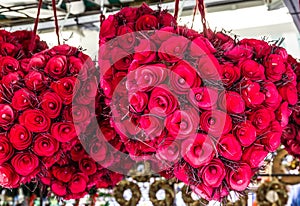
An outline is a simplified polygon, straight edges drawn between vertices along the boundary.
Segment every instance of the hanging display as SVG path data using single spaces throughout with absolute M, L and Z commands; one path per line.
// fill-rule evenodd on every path
M 252 39 L 240 39 L 233 38 L 223 32 L 214 32 L 208 29 L 200 33 L 185 27 L 178 26 L 174 18 L 166 11 L 155 11 L 144 4 L 138 8 L 125 8 L 103 21 L 101 26 L 99 51 L 100 83 L 104 92 L 106 105 L 111 108 L 110 122 L 123 142 L 130 157 L 136 161 L 149 161 L 156 172 L 168 178 L 175 177 L 190 186 L 195 193 L 208 200 L 216 200 L 221 201 L 232 191 L 242 194 L 249 184 L 253 175 L 263 164 L 268 153 L 276 151 L 280 144 L 282 131 L 287 124 L 293 108 L 298 101 L 293 58 L 287 54 L 286 50 L 275 43 Z

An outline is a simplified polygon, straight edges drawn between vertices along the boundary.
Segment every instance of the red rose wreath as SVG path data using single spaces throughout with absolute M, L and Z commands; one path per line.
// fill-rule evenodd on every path
M 100 32 L 99 64 L 101 73 L 100 83 L 104 92 L 106 105 L 111 109 L 110 123 L 115 129 L 133 160 L 150 160 L 155 171 L 166 177 L 175 177 L 187 184 L 199 195 L 208 200 L 221 200 L 232 191 L 241 192 L 245 190 L 256 172 L 269 152 L 273 152 L 278 148 L 283 128 L 288 124 L 291 109 L 297 102 L 296 76 L 285 49 L 261 40 L 250 39 L 236 40 L 223 33 L 206 30 L 204 34 L 177 25 L 175 19 L 166 11 L 154 11 L 145 4 L 138 8 L 125 8 L 116 14 L 109 16 L 102 24 Z

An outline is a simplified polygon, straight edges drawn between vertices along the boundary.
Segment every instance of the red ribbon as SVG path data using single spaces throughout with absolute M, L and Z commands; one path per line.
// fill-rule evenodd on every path
M 42 5 L 42 0 L 39 0 L 37 14 L 37 16 L 35 20 L 34 25 L 33 34 L 31 38 L 31 43 L 29 49 L 32 53 L 35 47 L 35 40 L 38 26 L 39 20 L 40 12 Z
M 55 25 L 56 33 L 57 37 L 58 45 L 60 45 L 60 41 L 59 32 L 58 20 L 56 10 L 56 5 L 55 0 L 52 0 L 52 6 L 54 15 Z
M 203 27 L 203 32 L 205 36 L 207 32 L 206 20 L 205 13 L 205 7 L 204 0 L 198 0 L 198 8 L 201 15 L 201 20 Z
M 178 18 L 179 6 L 179 0 L 175 0 L 175 4 L 174 15 L 175 20 L 179 19 Z

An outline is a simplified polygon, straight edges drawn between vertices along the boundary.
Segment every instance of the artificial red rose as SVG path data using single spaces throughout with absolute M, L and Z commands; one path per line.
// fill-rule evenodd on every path
M 29 71 L 29 67 L 28 67 L 30 60 L 29 58 L 27 58 L 19 60 L 20 69 L 22 72 L 27 74 Z
M 25 84 L 28 89 L 32 91 L 41 91 L 45 90 L 48 84 L 48 80 L 41 72 L 32 70 L 24 77 Z
M 85 175 L 81 173 L 77 173 L 76 175 L 75 173 L 69 183 L 68 187 L 72 193 L 80 193 L 85 191 L 87 185 L 88 179 Z
M 209 201 L 213 199 L 214 188 L 208 186 L 204 184 L 199 184 L 197 185 L 191 185 L 191 189 L 195 192 L 195 194 L 199 195 L 200 197 L 206 199 L 204 200 L 209 200 Z
M 82 158 L 79 162 L 79 168 L 85 175 L 89 175 L 88 176 L 93 174 L 96 173 L 97 169 L 96 163 L 93 159 L 89 158 Z
M 236 114 L 240 114 L 244 113 L 245 109 L 245 103 L 243 99 L 239 93 L 231 91 L 227 91 L 229 92 L 222 92 L 219 97 L 218 104 L 220 109 L 226 112 Z
M 91 113 L 88 107 L 87 106 L 79 105 L 73 105 L 72 110 L 72 119 L 74 122 L 76 126 L 83 126 L 80 128 L 86 128 L 89 124 L 91 120 Z
M 48 50 L 47 53 L 51 56 L 61 55 L 66 56 L 74 56 L 78 51 L 78 49 L 69 45 L 65 44 L 61 45 L 55 46 Z
M 149 99 L 148 108 L 150 111 L 150 113 L 160 116 L 167 116 L 173 112 L 175 111 L 178 106 L 178 101 L 177 99 L 171 91 L 169 90 L 167 85 L 162 84 L 152 90 L 151 94 Z
M 140 127 L 148 140 L 148 138 L 153 139 L 158 138 L 162 133 L 164 129 L 164 124 L 162 120 L 154 116 L 149 115 L 145 114 L 144 116 L 143 114 L 139 120 L 139 129 Z
M 23 153 L 19 153 L 15 154 L 11 161 L 11 163 L 16 172 L 20 175 L 25 177 L 30 175 L 34 176 L 38 173 L 39 169 L 39 160 L 37 156 L 31 153 L 27 152 L 21 152 Z
M 148 39 L 142 39 L 138 41 L 140 42 L 139 43 L 134 49 L 134 60 L 138 62 L 139 64 L 143 64 L 150 63 L 154 61 L 155 61 L 156 57 L 156 53 L 157 49 L 155 44 Z
M 265 76 L 264 71 L 265 73 L 265 68 L 260 64 L 253 60 L 249 59 L 246 59 L 239 62 L 239 67 L 241 70 L 241 74 L 247 79 L 254 80 L 252 81 L 258 80 L 262 80 L 266 79 Z
M 262 165 L 265 158 L 268 154 L 268 152 L 265 148 L 264 145 L 254 144 L 253 145 L 245 149 L 243 153 L 242 160 L 248 164 L 251 168 L 258 168 Z
M 62 102 L 61 98 L 57 94 L 53 92 L 48 91 L 44 93 L 43 93 L 40 98 L 41 100 L 40 99 L 41 104 L 40 105 L 42 109 L 47 115 L 48 117 L 53 118 L 53 119 L 58 117 L 60 115 L 62 108 Z
M 29 109 L 25 111 L 19 116 L 19 121 L 21 125 L 25 126 L 30 132 L 46 132 L 50 128 L 51 122 L 50 118 L 47 115 L 44 111 L 36 109 Z
M 7 89 L 11 91 L 15 91 L 20 88 L 21 83 L 24 77 L 24 75 L 21 71 L 17 71 L 17 72 L 8 73 L 8 74 L 3 76 L 1 84 Z
M 111 51 L 111 63 L 113 64 L 114 68 L 118 70 L 125 71 L 129 69 L 131 62 L 132 64 L 133 56 L 124 50 L 120 48 L 116 47 Z
M 117 135 L 115 130 L 112 126 L 111 128 L 111 125 L 109 123 L 101 125 L 99 132 L 101 132 L 102 133 L 104 138 L 103 140 L 110 141 L 116 138 L 116 134 Z M 101 138 L 101 136 L 99 135 L 97 136 Z
M 189 42 L 189 40 L 184 37 L 180 36 L 172 36 L 162 43 L 158 51 L 158 55 L 160 59 L 170 63 L 174 63 L 184 59 L 184 55 L 188 52 L 186 50 L 188 46 Z
M 166 118 L 165 122 L 165 126 L 166 128 L 169 132 L 169 134 L 176 138 L 180 139 L 191 138 L 195 137 L 197 134 L 198 124 L 199 120 L 199 116 L 198 111 L 192 108 L 188 107 L 180 110 L 175 110 L 175 112 L 171 114 Z
M 18 71 L 20 67 L 19 66 L 19 61 L 14 58 L 9 56 L 4 56 L 6 57 L 1 57 L 0 60 L 0 76 L 1 78 L 2 74 L 7 74 L 9 73 Z
M 231 189 L 238 191 L 243 191 L 247 188 L 250 183 L 252 175 L 251 169 L 248 164 L 244 163 L 241 163 L 238 168 L 230 169 L 229 170 L 226 177 L 226 181 L 229 185 Z
M 271 82 L 270 81 L 263 83 L 262 90 L 262 91 L 265 95 L 265 102 L 264 100 L 263 105 L 272 110 L 274 110 L 278 108 L 282 99 L 278 92 L 277 87 Z
M 162 28 L 158 31 L 153 34 L 150 38 L 152 40 L 157 44 L 155 45 L 160 45 L 165 41 L 176 34 L 178 30 L 173 27 L 167 26 L 169 27 L 164 27 Z
M 44 71 L 47 74 L 51 77 L 55 79 L 59 79 L 66 76 L 66 75 L 68 71 L 68 65 L 66 56 L 58 55 L 59 56 L 55 56 L 49 59 L 45 68 Z
M 49 56 L 42 54 L 36 54 L 31 58 L 30 59 L 28 65 L 26 69 L 27 72 L 31 70 L 37 70 L 41 69 L 45 67 L 49 58 Z
M 208 186 L 209 187 L 219 187 L 224 179 L 226 174 L 225 167 L 221 160 L 217 158 L 215 158 L 211 160 L 209 164 L 205 166 L 200 170 L 199 171 L 199 175 L 202 179 L 204 184 Z
M 19 182 L 20 178 L 16 172 L 15 172 L 13 167 L 9 164 L 5 163 L 5 164 L 0 165 L 0 175 L 1 173 L 0 184 L 1 186 L 7 188 L 15 188 L 19 187 Z
M 250 121 L 247 120 L 247 121 L 239 123 L 236 127 L 235 126 L 234 132 L 237 138 L 242 146 L 247 147 L 251 145 L 251 144 L 255 142 L 256 138 L 256 130 L 255 128 Z
M 239 43 L 243 45 L 246 45 L 253 48 L 254 54 L 256 58 L 261 58 L 267 55 L 271 52 L 271 46 L 266 42 L 262 40 L 252 39 L 242 39 Z
M 270 126 L 262 137 L 261 140 L 262 144 L 265 145 L 266 149 L 270 152 L 274 152 L 277 150 L 281 143 L 282 128 L 279 122 L 277 121 L 272 121 L 270 125 Z
M 297 130 L 295 124 L 291 124 L 291 123 L 287 125 L 284 129 L 282 133 L 282 139 L 283 141 L 292 140 L 296 137 L 297 133 Z
M 156 154 L 156 158 L 157 158 L 161 161 L 171 162 L 175 163 L 179 160 L 180 156 L 180 145 L 178 142 L 174 141 L 169 141 L 161 143 L 157 150 Z
M 76 94 L 80 85 L 80 83 L 77 79 L 76 77 L 65 77 L 53 82 L 52 82 L 50 87 L 54 90 L 54 92 L 58 94 L 62 100 L 65 105 L 71 104 L 72 100 L 72 99 Z
M 140 93 L 139 91 L 132 94 L 130 94 L 129 98 L 129 102 L 131 107 L 129 108 L 132 108 L 133 112 L 138 113 L 143 112 L 146 107 L 147 107 L 148 103 L 148 97 L 147 93 L 141 92 Z
M 270 54 L 270 55 L 266 57 L 264 61 L 264 65 L 266 69 L 266 76 L 269 80 L 273 82 L 278 81 L 282 79 L 282 75 L 286 72 L 286 67 L 283 60 L 282 56 L 281 56 L 277 54 Z
M 213 144 L 207 135 L 202 134 L 198 134 L 195 139 L 189 138 L 183 141 L 181 145 L 181 155 L 184 159 L 184 160 L 188 162 L 192 167 L 197 168 L 201 166 L 206 165 L 214 158 L 215 154 L 215 150 Z
M 218 92 L 216 89 L 208 87 L 196 87 L 189 91 L 189 93 L 188 97 L 191 103 L 195 106 L 201 108 L 199 109 L 208 110 L 215 108 L 218 98 Z
M 14 150 L 11 144 L 5 135 L 6 134 L 0 134 L 0 164 L 1 164 L 5 162 L 10 159 L 13 155 L 14 154 Z
M 242 83 L 242 87 L 241 94 L 246 104 L 246 106 L 251 108 L 260 106 L 264 101 L 265 100 L 265 96 L 264 93 L 260 92 L 260 86 L 257 82 L 253 82 L 249 80 Z
M 252 59 L 253 53 L 253 48 L 250 47 L 246 45 L 237 45 L 233 47 L 233 48 L 226 51 L 224 53 L 225 56 L 234 61 L 240 61 L 246 59 Z
M 75 174 L 76 170 L 73 166 L 72 166 L 66 165 L 68 166 L 62 166 L 64 167 L 58 166 L 54 166 L 51 168 L 53 176 L 59 180 L 60 181 L 65 182 L 63 183 L 68 183 L 71 179 L 74 174 Z
M 162 27 L 175 26 L 177 25 L 177 23 L 173 15 L 172 15 L 166 11 L 162 11 L 158 17 L 159 23 Z
M 137 91 L 135 90 L 146 92 L 156 87 L 160 84 L 167 78 L 168 72 L 166 66 L 163 64 L 151 64 L 153 65 L 148 65 L 142 66 L 130 72 L 127 76 L 126 88 L 130 91 Z
M 83 82 L 83 84 L 80 89 L 77 95 L 73 100 L 73 102 L 75 98 L 76 102 L 76 103 L 86 105 L 94 104 L 92 103 L 95 101 L 95 97 L 98 91 L 98 84 L 99 84 L 95 76 L 94 76 L 89 79 Z
M 281 47 L 276 47 L 273 45 L 272 44 L 274 51 L 274 53 L 280 55 L 285 62 L 288 58 L 288 54 L 285 48 Z
M 144 30 L 155 30 L 159 25 L 158 20 L 154 15 L 148 14 L 146 14 L 142 16 L 137 19 L 135 24 L 135 28 L 137 31 Z
M 23 150 L 27 148 L 31 145 L 32 139 L 32 134 L 23 126 L 19 124 L 14 124 L 10 129 L 8 135 L 9 140 L 14 148 L 18 150 Z
M 290 105 L 295 105 L 298 101 L 297 89 L 296 86 L 290 83 L 288 83 L 283 86 L 278 88 L 279 93 L 283 99 L 283 100 L 287 101 Z
M 77 134 L 73 123 L 67 122 L 55 122 L 57 123 L 53 123 L 51 127 L 51 134 L 54 138 L 60 142 L 69 142 L 73 139 L 77 137 Z
M 14 122 L 15 118 L 15 114 L 13 109 L 12 109 L 10 105 L 6 104 L 0 104 L 0 127 L 3 127 L 5 129 Z
M 71 159 L 74 161 L 78 161 L 86 154 L 85 149 L 84 149 L 82 144 L 78 141 L 73 147 L 70 151 Z
M 270 124 L 270 123 L 275 117 L 275 115 L 273 111 L 266 109 L 262 108 L 264 109 L 259 109 L 255 111 L 251 114 L 250 113 L 249 119 L 252 123 L 258 130 L 262 130 L 267 128 Z
M 220 77 L 223 83 L 226 87 L 232 86 L 233 83 L 237 81 L 240 77 L 240 68 L 231 63 L 226 62 L 225 64 L 220 65 L 220 71 L 219 69 L 220 75 Z
M 220 65 L 218 61 L 214 55 L 210 54 L 209 55 L 205 55 L 200 58 L 198 62 L 198 73 L 203 81 L 206 80 L 221 80 L 220 71 Z
M 292 113 L 292 109 L 291 111 L 288 107 L 288 102 L 283 102 L 278 109 L 275 114 L 276 114 L 276 118 L 280 123 L 281 127 L 284 128 L 286 127 L 289 121 L 289 118 Z
M 117 30 L 116 28 L 118 23 L 116 19 L 113 15 L 109 15 L 107 19 L 104 21 L 103 22 L 101 28 L 100 34 L 100 38 L 106 37 L 104 38 L 109 39 L 115 37 Z
M 227 159 L 234 161 L 238 161 L 241 159 L 242 155 L 242 148 L 239 142 L 235 137 L 235 136 L 231 134 L 228 134 L 221 136 L 221 138 L 220 138 L 217 146 L 218 152 L 220 155 Z
M 65 184 L 59 181 L 55 181 L 51 183 L 51 189 L 53 193 L 61 197 L 65 196 L 67 193 L 67 189 Z
M 136 21 L 137 17 L 137 8 L 136 8 L 125 7 L 121 9 L 118 16 L 123 19 L 126 20 L 126 23 L 131 23 L 135 21 Z
M 90 142 L 92 143 L 89 151 L 88 152 L 92 159 L 99 163 L 103 161 L 108 160 L 109 152 L 114 152 L 112 151 L 108 151 L 108 147 L 107 142 L 103 141 L 100 140 L 102 139 L 94 139 Z
M 119 27 L 117 33 L 117 40 L 120 47 L 125 50 L 129 50 L 133 48 L 135 44 L 136 40 L 136 37 L 134 32 L 129 26 L 123 25 Z
M 168 172 L 169 173 L 174 173 L 175 177 L 181 181 L 186 184 L 189 184 L 190 172 L 191 172 L 190 169 L 191 165 L 190 167 L 189 164 L 182 164 L 182 166 L 179 162 L 174 165 L 174 169 Z M 170 174 L 168 175 L 172 175 L 174 174 Z
M 196 38 L 190 43 L 189 51 L 190 49 L 190 55 L 193 57 L 201 57 L 201 56 L 216 52 L 216 50 L 213 45 L 209 42 L 210 41 L 202 36 L 200 36 Z
M 111 81 L 107 80 L 103 78 L 100 81 L 100 85 L 106 98 L 107 98 L 111 99 L 113 95 L 114 89 L 114 87 Z
M 76 77 L 82 81 L 86 81 L 87 80 L 88 72 L 88 63 L 84 62 L 81 58 L 73 57 L 75 56 L 70 56 L 68 60 L 69 60 L 69 72 L 73 75 L 79 75 Z M 91 67 L 93 67 L 92 65 Z
M 171 69 L 170 76 L 170 84 L 172 88 L 175 93 L 181 94 L 185 93 L 193 88 L 198 87 L 201 85 L 201 80 L 197 75 L 196 69 L 189 64 L 188 62 L 184 61 L 179 61 L 178 63 L 174 65 Z
M 15 55 L 18 50 L 18 48 L 14 45 L 10 43 L 6 42 L 2 42 L 0 46 L 0 52 L 2 55 L 9 56 L 15 56 Z
M 37 102 L 37 98 L 35 94 L 31 91 L 25 88 L 23 88 L 15 92 L 13 98 L 12 96 L 11 106 L 15 109 L 19 111 L 20 111 L 31 108 L 35 106 Z
M 59 144 L 50 134 L 39 134 L 37 135 L 36 135 L 34 140 L 32 149 L 35 154 L 39 156 L 44 156 L 48 157 L 54 155 L 58 150 L 60 145 Z
M 207 111 L 203 112 L 200 116 L 200 128 L 207 133 L 216 137 L 220 137 L 220 135 L 224 135 L 230 132 L 232 128 L 232 122 L 231 117 L 227 114 L 219 110 L 215 110 L 211 111 Z

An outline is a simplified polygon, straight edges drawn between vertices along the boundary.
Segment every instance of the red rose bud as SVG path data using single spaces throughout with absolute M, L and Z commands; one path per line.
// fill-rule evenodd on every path
M 251 168 L 258 168 L 262 165 L 265 158 L 268 154 L 268 151 L 266 151 L 263 145 L 253 144 L 253 145 L 245 149 L 243 153 L 242 160 L 246 162 Z
M 30 109 L 25 111 L 19 116 L 19 121 L 21 125 L 24 125 L 27 129 L 28 130 L 32 132 L 46 132 L 50 128 L 51 122 L 50 118 L 46 115 L 46 113 L 41 110 L 34 109 Z
M 189 43 L 189 41 L 185 38 L 181 36 L 172 36 L 161 44 L 159 49 L 158 51 L 158 55 L 160 59 L 168 62 L 173 63 L 177 62 L 183 59 L 184 56 L 187 51 L 186 50 Z
M 137 31 L 150 30 L 154 30 L 159 26 L 158 21 L 158 20 L 155 16 L 148 14 L 146 14 L 137 19 L 135 26 L 135 28 Z
M 240 62 L 239 61 L 239 66 L 241 70 L 241 74 L 247 79 L 254 80 L 252 81 L 259 80 L 263 80 L 267 79 L 265 77 L 264 71 L 265 73 L 265 68 L 260 64 L 255 61 L 250 59 L 247 59 Z
M 174 17 L 172 16 L 174 15 L 172 15 L 166 11 L 162 11 L 158 17 L 158 18 L 160 25 L 164 27 L 169 26 L 173 26 L 177 25 L 177 23 Z
M 207 111 L 203 112 L 200 116 L 200 125 L 201 129 L 210 135 L 212 135 L 216 137 L 220 137 L 222 134 L 226 134 L 230 132 L 232 128 L 232 121 L 230 116 L 226 113 L 219 110 L 215 110 L 211 111 Z
M 230 169 L 226 178 L 226 180 L 230 187 L 231 188 L 234 190 L 239 191 L 244 191 L 250 183 L 251 178 L 252 174 L 251 169 L 248 164 L 242 163 L 241 163 L 239 167 L 236 169 Z
M 0 127 L 3 127 L 4 129 L 13 123 L 15 118 L 15 115 L 13 110 L 9 105 L 5 104 L 0 104 Z
M 37 101 L 37 98 L 34 93 L 29 90 L 25 88 L 23 88 L 15 92 L 13 97 L 12 100 L 11 106 L 15 109 L 21 111 L 27 109 L 32 108 L 36 105 Z
M 20 175 L 25 177 L 30 175 L 34 176 L 38 173 L 39 169 L 39 160 L 37 156 L 31 153 L 27 152 L 22 152 L 24 153 L 19 153 L 15 154 L 11 161 L 11 163 L 16 172 Z
M 240 68 L 236 66 L 235 66 L 231 63 L 226 62 L 224 65 L 220 65 L 220 77 L 224 85 L 224 86 L 228 87 L 230 86 L 240 78 Z
M 228 135 L 224 135 L 221 137 L 217 146 L 218 150 L 218 153 L 225 158 L 230 160 L 237 161 L 241 159 L 242 155 L 242 149 L 240 144 L 237 140 L 234 135 L 230 134 L 226 134 Z
M 170 83 L 175 93 L 182 94 L 186 93 L 188 91 L 192 88 L 199 87 L 201 84 L 201 79 L 197 76 L 196 69 L 193 67 L 188 63 L 184 61 L 180 61 L 171 68 L 170 77 Z
M 62 166 L 64 167 L 58 166 L 53 166 L 52 168 L 52 172 L 53 176 L 59 180 L 60 181 L 65 182 L 63 183 L 68 183 L 71 179 L 75 173 L 76 171 L 76 169 L 74 167 L 70 166 Z
M 57 152 L 59 148 L 59 144 L 51 135 L 47 134 L 38 134 L 35 138 L 35 140 L 33 144 L 33 151 L 36 155 L 41 156 L 46 156 L 48 157 L 53 155 Z
M 66 185 L 65 186 L 62 182 L 58 181 L 53 181 L 55 182 L 51 183 L 51 189 L 53 193 L 61 197 L 65 196 L 67 194 L 67 190 Z
M 167 116 L 176 110 L 176 109 L 178 105 L 178 101 L 176 97 L 170 90 L 169 90 L 167 85 L 162 84 L 152 90 L 149 101 L 148 106 L 149 111 L 150 109 L 150 113 L 155 114 L 159 116 Z
M 192 167 L 197 168 L 204 165 L 208 164 L 213 158 L 215 156 L 215 152 L 213 144 L 207 135 L 202 134 L 198 134 L 196 138 L 194 139 L 187 139 L 182 142 L 181 149 L 181 154 L 185 161 L 187 161 Z
M 283 60 L 282 56 L 281 56 L 277 54 L 270 54 L 269 56 L 265 58 L 264 63 L 264 65 L 266 69 L 266 78 L 273 82 L 278 81 L 282 79 L 282 73 L 283 75 L 286 71 L 286 67 Z
M 23 126 L 19 124 L 14 124 L 9 131 L 8 136 L 9 140 L 15 149 L 20 150 L 24 150 L 30 146 L 32 142 L 32 134 Z
M 12 146 L 5 135 L 4 134 L 0 134 L 0 164 L 4 163 L 5 162 L 11 158 L 14 153 L 14 150 Z
M 50 76 L 51 77 L 55 79 L 59 79 L 65 77 L 66 73 L 67 75 L 68 69 L 67 60 L 66 56 L 58 56 L 60 55 L 52 57 L 49 61 L 48 61 L 46 66 L 44 70 L 44 72 Z
M 79 162 L 79 168 L 85 175 L 89 175 L 88 176 L 93 174 L 96 173 L 97 169 L 96 162 L 93 160 L 89 158 L 82 158 Z
M 228 91 L 229 92 L 224 92 L 220 94 L 218 102 L 220 109 L 229 113 L 237 114 L 241 114 L 244 113 L 245 109 L 245 103 L 241 95 L 236 92 Z
M 199 171 L 199 175 L 202 179 L 204 184 L 208 186 L 209 187 L 213 187 L 215 188 L 220 186 L 222 182 L 225 177 L 226 173 L 225 171 L 225 167 L 221 160 L 214 158 L 209 164 L 205 166 Z
M 13 167 L 9 164 L 5 163 L 5 164 L 0 165 L 0 184 L 2 187 L 9 188 L 15 188 L 19 187 L 19 182 L 20 178 L 16 172 L 15 172 Z
M 255 142 L 256 138 L 256 130 L 254 126 L 252 125 L 250 121 L 246 121 L 238 124 L 234 131 L 237 138 L 242 146 L 247 147 L 251 145 L 251 144 Z
M 68 187 L 72 193 L 80 193 L 85 191 L 86 189 L 88 179 L 84 174 L 78 173 L 74 175 L 73 176 L 70 182 L 69 183 Z
M 201 109 L 205 110 L 209 110 L 215 107 L 217 102 L 218 96 L 218 91 L 215 89 L 208 87 L 196 87 L 198 88 L 194 88 L 189 91 L 189 95 L 188 97 L 192 104 L 193 102 L 194 106 L 198 107 Z
M 51 127 L 51 134 L 54 138 L 60 142 L 68 142 L 77 137 L 77 134 L 73 123 L 65 122 L 56 122 L 58 123 L 53 123 Z

